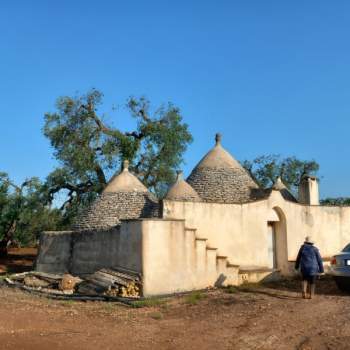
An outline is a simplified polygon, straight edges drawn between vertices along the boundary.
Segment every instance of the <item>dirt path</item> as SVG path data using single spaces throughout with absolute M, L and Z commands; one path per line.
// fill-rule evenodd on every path
M 288 282 L 261 287 L 250 287 L 240 290 L 216 290 L 201 294 L 195 293 L 190 295 L 163 300 L 157 299 L 151 301 L 148 306 L 140 308 L 132 308 L 110 303 L 92 302 L 70 302 L 54 301 L 29 295 L 22 292 L 4 287 L 0 289 L 0 349 L 73 349 L 158 349 L 217 349 L 261 349 L 294 349 L 311 350 L 334 349 L 338 350 L 350 349 L 350 297 L 339 292 L 330 279 L 319 283 L 319 296 L 313 300 L 302 300 L 297 292 L 299 285 L 296 281 Z

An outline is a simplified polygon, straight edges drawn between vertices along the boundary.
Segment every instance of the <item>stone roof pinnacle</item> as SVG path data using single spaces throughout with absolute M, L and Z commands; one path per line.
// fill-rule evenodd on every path
M 216 145 L 221 145 L 221 143 L 222 135 L 220 133 L 216 133 L 215 138 Z
M 130 171 L 128 170 L 129 166 L 129 160 L 124 160 L 123 163 L 123 171 Z
M 176 182 L 183 180 L 183 171 L 181 170 L 177 170 L 176 173 L 177 175 Z
M 277 190 L 287 189 L 286 188 L 286 187 L 282 180 L 280 176 L 278 176 L 275 182 L 272 187 L 272 189 Z

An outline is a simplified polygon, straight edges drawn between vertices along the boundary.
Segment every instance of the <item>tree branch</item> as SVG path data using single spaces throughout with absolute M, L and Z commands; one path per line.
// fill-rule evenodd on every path
M 56 193 L 63 189 L 69 190 L 69 196 L 72 196 L 73 193 L 76 193 L 78 195 L 88 192 L 89 190 L 93 185 L 93 184 L 89 179 L 87 182 L 78 184 L 79 185 L 74 185 L 67 183 L 60 185 L 54 187 L 50 189 L 48 193 L 49 198 L 49 202 L 50 204 L 53 200 Z
M 96 163 L 95 170 L 99 183 L 103 185 L 107 185 L 105 184 L 107 183 L 105 175 L 101 167 L 97 164 Z

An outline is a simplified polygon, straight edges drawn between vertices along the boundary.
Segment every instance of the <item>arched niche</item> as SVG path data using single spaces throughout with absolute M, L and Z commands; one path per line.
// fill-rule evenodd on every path
M 288 261 L 287 238 L 287 231 L 286 218 L 284 212 L 278 207 L 273 207 L 268 214 L 267 220 L 268 250 L 270 267 L 280 270 L 282 274 L 288 274 Z

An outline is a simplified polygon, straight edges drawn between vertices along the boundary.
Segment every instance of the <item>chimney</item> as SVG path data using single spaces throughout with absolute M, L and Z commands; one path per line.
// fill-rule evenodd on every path
M 302 204 L 315 205 L 319 205 L 319 195 L 318 180 L 315 176 L 304 175 L 301 180 L 299 186 L 299 202 Z

